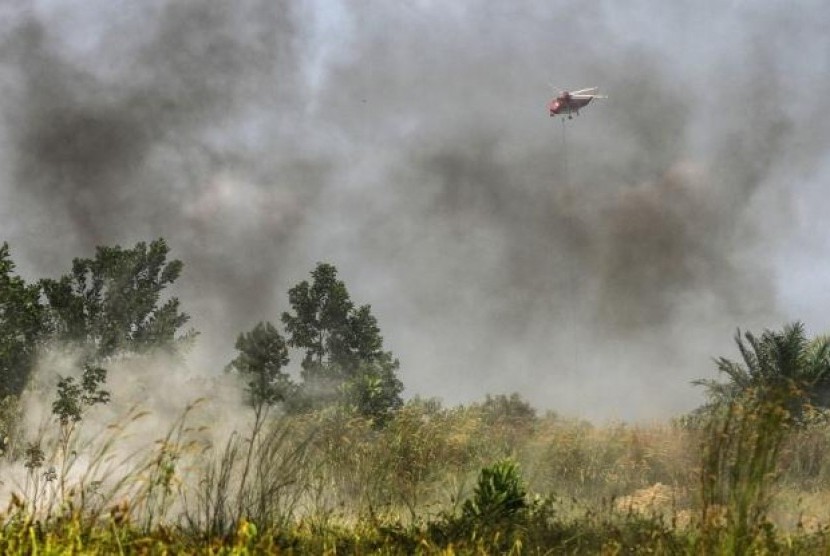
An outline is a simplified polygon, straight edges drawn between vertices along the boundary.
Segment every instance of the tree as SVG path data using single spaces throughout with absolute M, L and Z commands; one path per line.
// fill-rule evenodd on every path
M 56 280 L 45 279 L 40 282 L 48 304 L 49 314 L 56 340 L 85 347 L 87 356 L 95 360 L 101 360 L 120 352 L 142 352 L 156 348 L 174 351 L 183 341 L 193 337 L 194 332 L 177 335 L 189 319 L 188 315 L 179 311 L 179 300 L 173 297 L 161 303 L 162 291 L 179 277 L 183 266 L 180 260 L 167 261 L 169 248 L 162 238 L 149 243 L 139 242 L 132 250 L 119 247 L 97 247 L 95 259 L 74 259 L 71 273 Z
M 782 331 L 765 330 L 759 338 L 747 331 L 742 337 L 739 329 L 735 339 L 744 364 L 722 357 L 716 360 L 718 370 L 727 375 L 728 381 L 700 380 L 695 383 L 706 387 L 712 401 L 729 401 L 749 392 L 755 397 L 782 403 L 796 421 L 801 418 L 807 406 L 824 409 L 830 408 L 830 337 L 818 337 L 812 340 L 807 339 L 802 322 L 796 322 L 785 326 Z
M 44 308 L 40 301 L 40 289 L 38 285 L 27 285 L 21 277 L 11 275 L 15 265 L 11 259 L 8 244 L 4 242 L 0 249 L 0 399 L 10 395 L 20 394 L 26 385 L 34 364 L 37 348 L 45 332 Z
M 518 393 L 514 391 L 511 395 L 500 394 L 492 396 L 488 393 L 484 401 L 479 407 L 483 421 L 491 427 L 506 427 L 515 431 L 521 430 L 530 431 L 537 422 L 537 416 L 535 408 Z
M 289 362 L 287 347 L 284 339 L 272 324 L 259 322 L 251 332 L 240 334 L 234 346 L 240 354 L 226 367 L 226 371 L 234 371 L 245 377 L 249 381 L 246 390 L 248 401 L 254 412 L 254 421 L 243 468 L 239 491 L 243 493 L 250 473 L 252 458 L 257 446 L 259 436 L 269 409 L 277 403 L 286 401 L 294 388 L 289 376 L 282 370 Z M 238 522 L 242 515 L 244 499 L 240 494 L 235 521 Z
M 247 333 L 240 334 L 234 347 L 240 354 L 228 365 L 227 370 L 237 372 L 248 380 L 246 390 L 249 404 L 253 407 L 258 419 L 265 409 L 278 403 L 286 401 L 294 387 L 289 375 L 282 370 L 289 362 L 287 347 L 284 339 L 272 324 L 260 322 L 254 329 Z
M 77 423 L 82 420 L 84 412 L 89 408 L 95 405 L 108 403 L 110 399 L 110 393 L 102 387 L 106 383 L 107 372 L 104 368 L 90 365 L 85 365 L 80 381 L 73 377 L 61 377 L 57 385 L 57 397 L 52 404 L 52 412 L 57 418 L 60 431 L 59 439 L 60 459 L 60 486 L 61 498 L 65 498 L 68 473 L 78 454 L 70 450 Z
M 359 369 L 353 378 L 345 383 L 343 389 L 344 399 L 351 408 L 361 415 L 374 419 L 377 424 L 381 425 L 385 424 L 395 411 L 401 408 L 403 404 L 400 395 L 403 390 L 403 385 L 394 372 L 397 368 L 397 361 L 394 367 L 369 364 Z
M 321 402 L 343 402 L 365 415 L 381 419 L 402 405 L 400 395 L 404 387 L 396 375 L 400 363 L 388 352 L 383 350 L 383 339 L 378 325 L 369 305 L 355 307 L 343 282 L 337 279 L 337 270 L 332 264 L 319 263 L 312 273 L 312 284 L 305 280 L 289 290 L 289 301 L 294 313 L 284 312 L 282 318 L 288 337 L 288 346 L 305 350 L 302 366 L 303 387 L 306 394 Z
M 333 355 L 342 353 L 346 342 L 348 317 L 353 307 L 344 283 L 336 278 L 337 270 L 333 265 L 320 263 L 312 273 L 313 281 L 311 285 L 305 280 L 289 290 L 289 302 L 296 314 L 282 313 L 282 320 L 289 336 L 288 345 L 305 350 L 305 355 L 301 365 L 304 380 L 310 381 L 326 377 L 341 369 L 334 367 Z

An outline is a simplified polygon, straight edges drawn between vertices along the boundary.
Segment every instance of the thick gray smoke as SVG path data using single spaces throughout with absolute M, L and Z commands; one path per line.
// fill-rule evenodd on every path
M 178 1 L 129 2 L 52 0 L 3 6 L 0 64 L 3 176 L 0 185 L 0 233 L 30 277 L 58 274 L 98 244 L 127 244 L 163 235 L 186 265 L 178 293 L 203 335 L 192 364 L 215 373 L 228 361 L 235 334 L 286 309 L 286 291 L 322 259 L 336 264 L 358 303 L 372 303 L 390 348 L 400 357 L 407 392 L 466 402 L 488 392 L 519 391 L 537 405 L 592 417 L 655 417 L 693 406 L 700 400 L 687 381 L 712 374 L 711 356 L 731 353 L 734 327 L 774 327 L 800 317 L 816 332 L 828 325 L 818 277 L 830 274 L 816 263 L 828 250 L 813 238 L 821 225 L 821 179 L 827 176 L 830 41 L 825 32 L 830 14 L 821 4 L 678 4 L 645 0 L 627 6 L 538 2 L 368 2 Z M 565 124 L 545 113 L 551 80 L 561 89 L 599 85 L 608 96 Z

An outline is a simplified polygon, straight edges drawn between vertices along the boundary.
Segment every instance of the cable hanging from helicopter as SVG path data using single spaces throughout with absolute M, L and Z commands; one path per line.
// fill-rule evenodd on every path
M 563 116 L 562 121 L 562 146 L 561 151 L 563 183 L 566 189 L 570 189 L 570 180 L 568 172 L 568 150 L 565 118 L 566 114 L 568 119 L 572 119 L 574 113 L 579 115 L 579 110 L 585 107 L 595 98 L 605 99 L 607 96 L 597 94 L 598 86 L 575 91 L 561 90 L 548 104 L 550 118 L 559 115 Z M 572 306 L 569 305 L 571 313 L 567 320 L 570 324 L 570 330 L 573 365 L 575 369 L 579 359 L 578 343 L 575 328 L 575 320 Z M 580 279 L 575 265 L 567 265 L 569 269 L 571 289 L 578 292 Z
M 562 90 L 548 103 L 549 115 L 553 117 L 558 115 L 562 115 L 563 129 L 562 131 L 564 176 L 566 185 L 568 181 L 567 156 L 567 145 L 565 127 L 565 120 L 564 116 L 567 115 L 567 119 L 572 119 L 574 113 L 579 116 L 579 109 L 586 107 L 594 98 L 603 99 L 607 99 L 607 96 L 597 94 L 599 87 L 591 87 L 574 91 Z

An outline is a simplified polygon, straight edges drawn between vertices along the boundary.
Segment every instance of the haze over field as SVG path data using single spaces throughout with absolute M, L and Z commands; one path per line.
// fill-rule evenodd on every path
M 698 405 L 701 396 L 688 381 L 714 373 L 711 356 L 735 354 L 731 339 L 736 327 L 758 329 L 801 318 L 813 334 L 830 329 L 830 252 L 823 186 L 830 177 L 830 35 L 830 14 L 823 2 L 684 2 L 679 6 L 651 0 L 632 3 L 539 2 L 442 2 L 218 0 L 182 1 L 51 0 L 0 2 L 0 241 L 7 240 L 21 272 L 29 279 L 67 272 L 73 257 L 91 255 L 95 245 L 165 238 L 186 267 L 176 292 L 202 334 L 190 366 L 214 374 L 229 361 L 236 334 L 287 309 L 286 291 L 322 260 L 335 264 L 357 303 L 371 303 L 387 345 L 402 361 L 400 374 L 409 395 L 439 396 L 449 403 L 466 402 L 490 393 L 518 391 L 538 407 L 594 418 L 660 418 Z M 562 88 L 600 87 L 609 96 L 564 125 L 546 114 L 551 82 Z

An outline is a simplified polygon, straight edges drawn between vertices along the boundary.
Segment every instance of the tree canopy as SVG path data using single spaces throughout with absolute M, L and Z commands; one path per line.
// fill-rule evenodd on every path
M 162 238 L 148 244 L 139 241 L 133 249 L 101 246 L 97 248 L 95 258 L 77 258 L 73 261 L 71 273 L 56 279 L 45 279 L 40 282 L 48 305 L 48 312 L 55 340 L 78 345 L 87 349 L 90 357 L 101 359 L 111 356 L 120 351 L 139 352 L 157 348 L 173 350 L 184 340 L 192 336 L 193 332 L 180 334 L 180 329 L 189 321 L 189 316 L 179 310 L 179 300 L 174 296 L 162 302 L 161 293 L 179 277 L 183 266 L 180 260 L 166 261 L 170 249 Z
M 305 351 L 301 365 L 304 391 L 312 399 L 328 402 L 341 400 L 363 414 L 381 420 L 390 411 L 401 406 L 403 385 L 395 374 L 400 365 L 391 353 L 383 350 L 383 341 L 378 324 L 369 305 L 355 306 L 343 281 L 337 279 L 337 269 L 331 264 L 319 263 L 311 273 L 312 283 L 304 280 L 289 290 L 289 303 L 294 312 L 283 312 L 282 317 L 290 346 Z
M 79 364 L 86 380 L 95 379 L 94 393 L 106 381 L 105 360 L 121 353 L 143 353 L 157 348 L 174 352 L 196 332 L 182 330 L 190 317 L 180 310 L 179 299 L 163 294 L 179 278 L 183 266 L 181 260 L 168 260 L 169 247 L 162 238 L 149 243 L 139 242 L 134 247 L 98 246 L 92 258 L 74 258 L 70 273 L 28 284 L 12 273 L 15 267 L 5 243 L 0 252 L 0 396 L 20 393 L 27 383 L 39 348 L 54 343 L 82 349 Z M 378 323 L 369 305 L 356 306 L 333 264 L 319 263 L 311 273 L 311 280 L 304 280 L 288 291 L 290 310 L 281 314 L 285 337 L 270 322 L 262 322 L 236 339 L 237 355 L 226 368 L 246 377 L 249 401 L 258 411 L 282 402 L 290 411 L 339 404 L 382 423 L 402 402 L 403 385 L 396 374 L 400 364 L 384 346 Z M 86 383 L 76 382 L 74 378 L 62 378 L 58 409 L 70 416 L 67 423 L 77 416 Z M 300 384 L 295 384 L 285 370 L 289 360 L 289 347 L 301 350 Z
M 250 403 L 258 414 L 268 407 L 278 403 L 287 401 L 294 387 L 290 377 L 283 369 L 289 362 L 287 347 L 283 337 L 271 323 L 261 322 L 249 332 L 240 334 L 235 345 L 238 355 L 228 366 L 227 370 L 237 372 L 247 380 L 246 392 Z
M 751 391 L 754 396 L 778 401 L 785 405 L 794 419 L 799 419 L 807 407 L 830 409 L 830 338 L 822 336 L 810 340 L 806 335 L 803 323 L 795 322 L 785 326 L 781 331 L 765 330 L 759 337 L 747 331 L 742 335 L 739 329 L 735 338 L 743 362 L 737 362 L 724 357 L 716 359 L 718 370 L 727 376 L 727 381 L 702 380 L 695 382 L 707 388 L 707 392 L 714 401 L 729 401 Z
M 12 275 L 15 265 L 11 258 L 8 244 L 4 243 L 0 248 L 0 400 L 6 396 L 20 393 L 27 383 L 40 341 L 44 334 L 44 308 L 40 301 L 40 289 L 37 284 L 26 284 L 22 278 Z

